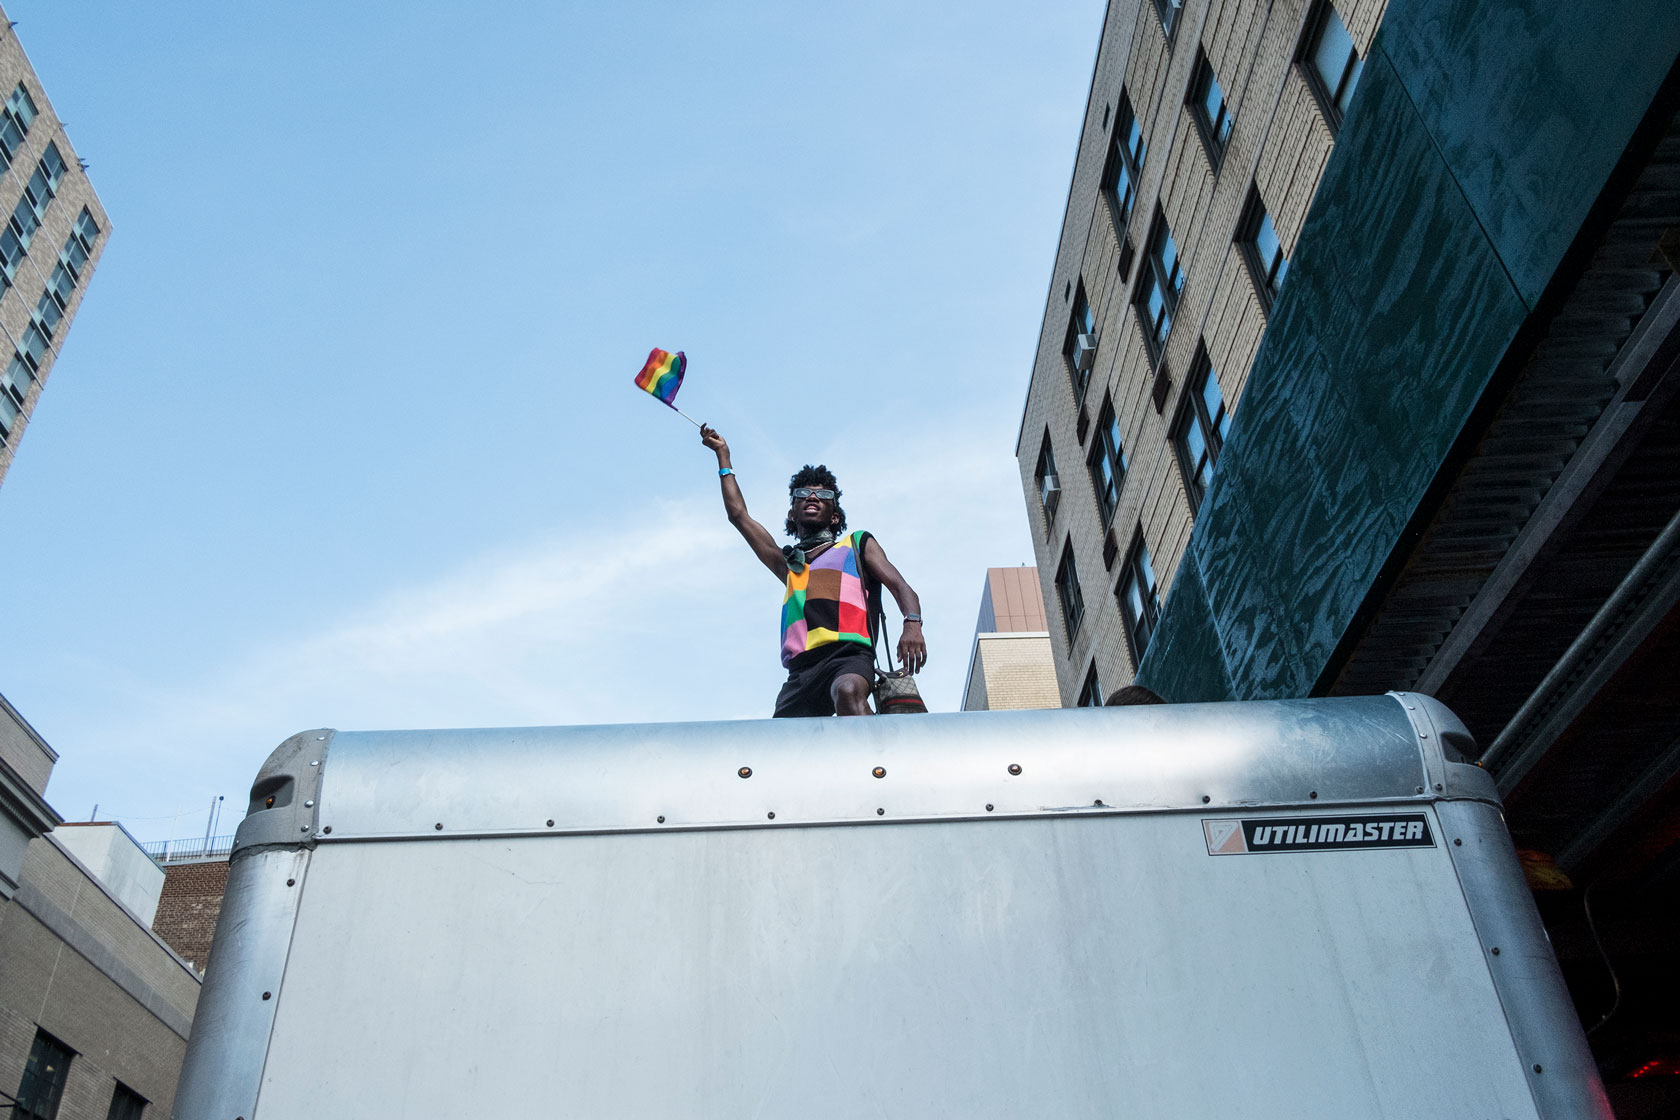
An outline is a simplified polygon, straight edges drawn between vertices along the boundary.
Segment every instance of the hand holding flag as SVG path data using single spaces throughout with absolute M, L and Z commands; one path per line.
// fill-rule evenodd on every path
M 701 425 L 679 409 L 674 402 L 686 371 L 686 356 L 680 351 L 674 354 L 654 347 L 644 366 L 634 379 L 636 385 L 697 426 Z

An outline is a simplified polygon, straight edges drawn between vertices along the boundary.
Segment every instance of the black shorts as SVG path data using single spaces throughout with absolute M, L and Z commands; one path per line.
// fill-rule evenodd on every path
M 789 667 L 789 676 L 776 700 L 773 717 L 811 717 L 834 716 L 836 711 L 831 689 L 837 678 L 847 674 L 855 674 L 872 684 L 874 677 L 874 657 L 872 649 L 855 642 L 837 642 L 797 656 Z

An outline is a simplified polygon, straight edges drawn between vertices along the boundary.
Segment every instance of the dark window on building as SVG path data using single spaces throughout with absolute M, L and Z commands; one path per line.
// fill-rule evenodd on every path
M 48 205 L 56 193 L 66 169 L 55 143 L 50 142 L 26 184 L 24 199 L 32 208 L 37 224 L 43 219 Z
M 1226 104 L 1225 94 L 1207 57 L 1198 50 L 1196 68 L 1187 95 L 1187 103 L 1207 153 L 1211 165 L 1216 172 L 1220 168 L 1232 132 L 1233 120 Z
M 1135 302 L 1147 346 L 1153 361 L 1158 361 L 1171 331 L 1173 318 L 1185 281 L 1175 242 L 1164 216 L 1158 211 L 1137 286 Z
M 63 318 L 63 309 L 50 289 L 41 296 L 31 321 L 31 325 L 42 332 L 48 340 L 52 339 Z
M 96 221 L 88 210 L 84 207 L 75 224 L 74 229 L 74 235 L 82 240 L 89 253 L 91 253 L 93 244 L 97 239 L 100 229 Z
M 76 275 L 61 257 L 60 263 L 55 265 L 47 286 L 47 295 L 51 297 L 60 311 L 67 311 L 76 286 Z
M 20 237 L 9 221 L 0 230 L 0 279 L 7 288 L 11 285 L 26 254 L 26 238 Z
M 40 169 L 47 177 L 49 191 L 55 195 L 67 168 L 54 142 L 49 142 L 40 160 Z
M 6 225 L 0 231 L 0 276 L 7 287 L 14 281 L 17 268 L 41 223 L 65 171 L 65 167 L 54 143 L 49 143 Z
M 1089 468 L 1101 515 L 1102 524 L 1106 527 L 1112 519 L 1125 478 L 1127 465 L 1116 413 L 1110 400 L 1105 399 L 1088 461 Z
M 1192 510 L 1197 510 L 1206 494 L 1229 428 L 1229 418 L 1216 373 L 1203 350 L 1199 349 L 1179 416 L 1174 428 L 1174 441 Z
M 1126 93 L 1121 91 L 1120 108 L 1112 135 L 1109 153 L 1102 180 L 1103 193 L 1108 200 L 1117 230 L 1123 230 L 1130 220 L 1136 201 L 1139 180 L 1146 153 L 1146 144 Z
M 12 160 L 21 146 L 37 114 L 36 108 L 24 84 L 20 82 L 5 103 L 4 109 L 0 111 L 0 171 L 9 168 Z
M 40 223 L 39 214 L 27 191 L 16 205 L 8 225 L 8 231 L 16 234 L 22 250 L 26 251 Z M 9 251 L 6 257 L 11 258 Z
M 1086 675 L 1077 700 L 1076 707 L 1103 707 L 1103 698 L 1094 662 L 1094 659 Z
M 1094 365 L 1096 345 L 1095 319 L 1081 279 L 1073 302 L 1063 348 L 1076 401 L 1083 400 Z
M 15 352 L 4 373 L 0 375 L 0 439 L 10 436 L 35 377 L 21 354 Z
M 84 208 L 76 221 L 47 283 L 47 287 L 23 335 L 21 349 L 16 351 L 0 380 L 0 441 L 7 439 L 15 425 L 48 344 L 66 312 L 100 231 L 90 212 Z M 24 255 L 23 242 L 9 223 L 0 233 L 0 261 L 5 279 L 9 283 Z M 20 212 L 27 203 L 26 199 L 19 206 Z
M 147 1104 L 147 1100 L 119 1081 L 115 1088 L 106 1120 L 141 1120 Z
M 1269 313 L 1287 273 L 1288 263 L 1271 218 L 1257 189 L 1252 188 L 1239 231 L 1238 243 L 1264 309 Z
M 1183 0 L 1154 0 L 1154 5 L 1160 22 L 1169 44 L 1173 42 L 1179 16 L 1181 12 Z
M 1124 620 L 1134 666 L 1140 664 L 1160 614 L 1158 589 L 1149 554 L 1144 542 L 1140 524 L 1126 558 L 1116 593 Z
M 1066 632 L 1070 645 L 1079 628 L 1083 614 L 1083 602 L 1072 551 L 1070 538 L 1065 544 L 1055 578 L 1055 584 L 1062 611 Z
M 42 1031 L 37 1031 L 16 1096 L 16 1102 L 12 1115 L 17 1120 L 55 1120 L 72 1056 L 71 1051 L 56 1039 Z
M 33 372 L 39 373 L 49 346 L 49 337 L 33 319 L 24 330 L 19 350 Z
M 88 211 L 84 208 L 65 244 L 56 267 L 51 285 L 56 290 L 66 283 L 72 288 L 81 280 L 82 272 L 91 256 L 99 233 L 99 227 Z M 69 276 L 61 278 L 59 272 L 67 272 Z
M 1350 103 L 1362 70 L 1363 63 L 1339 14 L 1330 0 L 1321 0 L 1298 58 L 1303 72 L 1333 132 L 1338 129 Z
M 1047 529 L 1059 504 L 1060 482 L 1052 449 L 1048 430 L 1046 430 L 1034 474 L 1044 514 Z

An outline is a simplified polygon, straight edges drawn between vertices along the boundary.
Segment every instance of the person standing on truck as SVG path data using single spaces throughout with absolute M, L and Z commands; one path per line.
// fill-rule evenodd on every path
M 760 560 L 784 586 L 781 657 L 789 675 L 775 702 L 774 717 L 870 715 L 869 698 L 875 670 L 870 618 L 875 606 L 868 598 L 868 585 L 890 590 L 905 620 L 896 655 L 912 674 L 927 663 L 919 598 L 869 532 L 847 530 L 837 479 L 825 465 L 806 465 L 790 478 L 790 506 L 784 529 L 798 543 L 779 547 L 770 532 L 750 515 L 734 475 L 727 442 L 710 425 L 701 425 L 701 443 L 716 453 L 722 496 L 727 516 Z

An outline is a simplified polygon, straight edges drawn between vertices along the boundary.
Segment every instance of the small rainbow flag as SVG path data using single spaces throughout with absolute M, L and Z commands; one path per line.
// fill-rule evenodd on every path
M 674 402 L 682 383 L 686 368 L 686 358 L 683 352 L 671 353 L 654 347 L 644 366 L 634 379 L 636 385 L 675 410 L 676 406 Z

